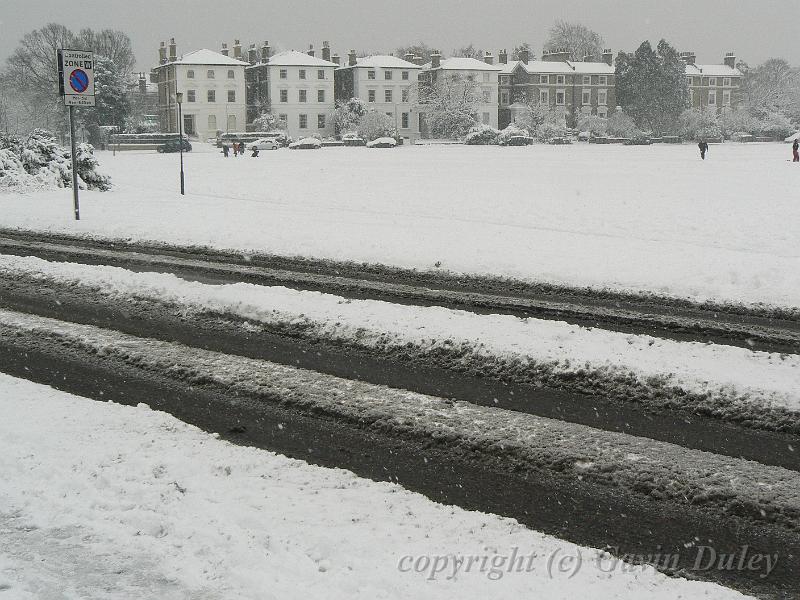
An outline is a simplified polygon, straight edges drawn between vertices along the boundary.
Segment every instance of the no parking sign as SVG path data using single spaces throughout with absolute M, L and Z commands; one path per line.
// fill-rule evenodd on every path
M 60 93 L 64 98 L 66 106 L 95 106 L 94 69 L 93 51 L 63 49 L 58 51 L 59 67 L 59 77 Z

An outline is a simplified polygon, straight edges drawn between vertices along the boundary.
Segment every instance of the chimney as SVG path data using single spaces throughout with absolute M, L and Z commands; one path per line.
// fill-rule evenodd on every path
M 269 62 L 271 48 L 270 50 L 269 41 L 264 41 L 263 45 L 261 49 L 261 62 L 265 63 Z
M 613 54 L 611 49 L 604 49 L 603 51 L 602 58 L 603 62 L 610 66 L 614 65 L 613 64 Z
M 431 55 L 431 68 L 434 69 L 440 68 L 441 64 L 441 55 L 439 51 L 435 50 Z
M 408 62 L 413 63 L 414 59 L 414 54 L 412 53 L 406 53 L 404 56 L 404 60 Z
M 543 61 L 552 62 L 567 62 L 570 58 L 570 52 L 565 49 L 562 48 L 558 49 L 553 49 L 545 51 L 542 58 Z
M 238 60 L 242 60 L 242 50 L 240 42 L 240 40 L 236 39 L 233 48 L 234 55 L 233 57 Z
M 252 43 L 248 50 L 248 62 L 252 65 L 256 64 L 258 57 L 258 51 L 255 43 Z
M 495 64 L 494 63 L 494 58 L 490 51 L 486 51 L 484 56 L 483 58 L 485 63 L 491 65 Z
M 332 62 L 338 65 L 340 64 L 341 59 L 339 55 L 338 54 L 334 54 L 331 59 Z
M 229 56 L 229 51 L 227 43 L 223 42 L 221 45 L 221 54 L 225 56 Z
M 322 56 L 321 56 L 323 60 L 330 62 L 331 60 L 331 52 L 330 45 L 328 41 L 323 41 Z
M 170 39 L 169 50 L 169 58 L 170 62 L 175 62 L 177 59 L 177 52 L 175 40 L 176 39 L 172 38 Z
M 736 57 L 734 52 L 727 52 L 724 58 L 724 64 L 732 69 L 736 67 Z
M 508 55 L 507 50 L 504 49 L 499 52 L 499 63 L 502 64 L 507 64 L 508 60 Z
M 147 93 L 147 83 L 144 72 L 139 73 L 138 83 L 139 93 L 143 95 Z
M 167 51 L 166 47 L 165 42 L 162 41 L 160 44 L 159 50 L 159 64 L 165 64 L 168 62 L 167 59 Z
M 348 55 L 348 65 L 351 66 L 355 66 L 357 63 L 357 57 L 355 49 L 351 49 Z
M 309 49 L 307 52 L 308 55 L 312 57 L 316 56 L 315 55 L 315 51 L 312 43 L 309 45 Z
M 424 58 L 418 55 L 415 55 L 413 60 L 412 62 L 417 65 L 421 67 L 424 63 Z
M 585 54 L 583 58 L 583 62 L 594 62 L 594 58 L 593 55 L 589 54 Z
M 519 60 L 525 64 L 528 64 L 530 59 L 530 55 L 529 50 L 525 49 L 519 51 L 518 56 L 518 60 Z
M 680 57 L 686 65 L 695 65 L 696 61 L 696 56 L 694 52 L 690 51 L 680 52 Z

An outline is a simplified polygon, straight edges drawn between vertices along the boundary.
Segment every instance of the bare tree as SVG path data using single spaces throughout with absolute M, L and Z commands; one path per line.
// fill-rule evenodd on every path
M 108 29 L 96 31 L 87 28 L 80 31 L 74 40 L 83 48 L 92 50 L 98 55 L 105 57 L 113 62 L 118 73 L 127 78 L 134 69 L 136 62 L 131 40 L 124 32 Z
M 485 52 L 481 49 L 475 47 L 473 43 L 470 43 L 469 45 L 453 51 L 453 56 L 455 57 L 472 58 L 482 60 Z
M 745 103 L 751 112 L 760 117 L 772 112 L 787 113 L 791 111 L 796 100 L 796 95 L 800 82 L 800 76 L 796 70 L 792 69 L 787 61 L 777 58 L 772 58 L 752 69 L 745 63 L 739 63 L 738 67 L 743 73 L 742 91 Z
M 566 49 L 570 54 L 570 61 L 583 61 L 586 56 L 600 57 L 603 49 L 604 40 L 598 33 L 578 23 L 572 23 L 558 19 L 549 30 L 549 36 L 546 43 L 546 49 Z
M 395 55 L 402 58 L 407 54 L 413 54 L 414 56 L 418 56 L 422 58 L 424 63 L 430 62 L 432 53 L 434 53 L 435 49 L 423 42 L 419 42 L 419 43 L 407 46 L 402 46 L 396 49 Z
M 472 79 L 459 75 L 444 75 L 433 81 L 423 81 L 419 88 L 419 104 L 426 125 L 431 135 L 438 138 L 459 138 L 465 136 L 469 129 L 478 123 L 478 107 L 482 91 L 479 85 Z

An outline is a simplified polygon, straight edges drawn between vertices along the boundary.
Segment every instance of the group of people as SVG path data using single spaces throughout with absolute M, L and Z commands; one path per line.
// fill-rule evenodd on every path
M 792 162 L 800 162 L 800 141 L 796 138 L 792 145 Z M 698 144 L 698 147 L 700 151 L 701 159 L 705 161 L 705 156 L 709 149 L 709 145 L 705 140 L 701 140 Z
M 243 156 L 246 150 L 244 142 L 240 141 L 233 141 L 232 144 L 233 156 Z M 222 153 L 224 157 L 228 158 L 231 148 L 227 142 L 223 142 L 222 147 Z M 257 147 L 253 145 L 251 157 L 256 157 L 259 155 L 259 151 Z

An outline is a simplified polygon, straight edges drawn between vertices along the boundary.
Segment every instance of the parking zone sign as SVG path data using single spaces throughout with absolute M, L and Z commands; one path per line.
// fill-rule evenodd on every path
M 60 92 L 64 99 L 66 106 L 95 106 L 94 67 L 93 51 L 63 49 L 58 51 Z

